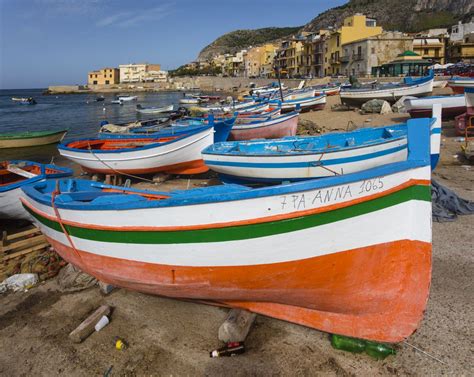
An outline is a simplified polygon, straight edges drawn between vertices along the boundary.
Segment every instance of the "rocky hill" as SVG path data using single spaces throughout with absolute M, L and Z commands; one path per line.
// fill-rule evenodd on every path
M 355 13 L 362 13 L 376 19 L 379 25 L 383 26 L 385 30 L 396 30 L 406 32 L 415 32 L 433 28 L 450 26 L 460 20 L 466 21 L 474 16 L 474 0 L 350 0 L 346 5 L 332 8 L 320 14 L 303 27 L 273 28 L 268 28 L 252 30 L 239 30 L 228 33 L 218 38 L 200 52 L 198 60 L 203 60 L 220 53 L 234 53 L 249 46 L 272 42 L 296 33 L 300 30 L 307 31 L 314 31 L 324 28 L 333 27 L 341 24 L 344 18 Z
M 267 42 L 276 40 L 287 37 L 296 33 L 303 27 L 300 26 L 298 27 L 287 27 L 279 28 L 275 27 L 250 30 L 237 30 L 223 35 L 207 46 L 201 51 L 198 57 L 198 60 L 205 60 L 210 57 L 215 55 L 228 53 L 233 54 L 249 46 L 253 46 L 263 44 Z
M 349 16 L 355 13 L 362 13 L 368 16 L 376 19 L 378 24 L 384 27 L 385 30 L 396 30 L 406 32 L 415 32 L 433 28 L 450 26 L 459 20 L 468 19 L 474 15 L 474 0 L 396 0 L 350 0 L 347 4 L 330 9 L 322 13 L 304 26 L 303 31 L 315 31 L 320 29 L 339 25 L 345 17 Z

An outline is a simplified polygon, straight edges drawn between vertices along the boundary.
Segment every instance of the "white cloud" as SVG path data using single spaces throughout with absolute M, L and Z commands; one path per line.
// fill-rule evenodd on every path
M 103 27 L 109 27 L 113 26 L 122 27 L 129 27 L 134 26 L 141 23 L 148 22 L 157 21 L 163 18 L 172 13 L 171 3 L 167 3 L 153 8 L 133 11 L 119 12 L 103 18 L 96 22 L 96 26 Z

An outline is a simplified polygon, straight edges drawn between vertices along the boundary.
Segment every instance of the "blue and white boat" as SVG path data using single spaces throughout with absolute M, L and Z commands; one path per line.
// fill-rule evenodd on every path
M 21 195 L 21 188 L 27 185 L 49 179 L 53 179 L 71 176 L 73 172 L 71 169 L 49 164 L 43 164 L 35 162 L 22 160 L 11 160 L 7 161 L 0 161 L 0 219 L 21 219 L 30 220 L 31 218 L 24 209 L 19 199 Z
M 408 153 L 407 144 L 407 127 L 408 123 L 412 124 L 416 125 L 418 120 L 410 119 L 407 123 L 384 127 L 360 129 L 352 132 L 327 134 L 322 136 L 300 137 L 289 137 L 277 140 L 260 140 L 216 143 L 202 151 L 203 160 L 208 167 L 220 174 L 224 181 L 241 182 L 257 182 L 280 183 L 286 181 L 294 181 L 356 173 L 369 169 L 396 162 L 405 161 Z M 432 167 L 436 167 L 439 157 L 441 122 L 441 106 L 435 105 L 433 109 L 434 118 L 431 118 L 431 153 Z
M 326 95 L 324 94 L 317 96 L 312 95 L 313 91 L 306 97 L 298 97 L 294 99 L 286 99 L 282 102 L 276 99 L 269 101 L 270 105 L 275 105 L 281 103 L 281 112 L 284 113 L 294 111 L 298 109 L 302 112 L 306 112 L 312 110 L 321 110 L 325 107 L 326 101 Z
M 405 77 L 401 83 L 380 85 L 374 84 L 374 87 L 352 88 L 341 88 L 340 95 L 342 103 L 351 106 L 359 106 L 372 99 L 378 99 L 387 101 L 392 103 L 404 96 L 414 96 L 419 97 L 431 95 L 433 89 L 434 71 L 430 70 L 429 75 L 424 77 L 417 78 Z

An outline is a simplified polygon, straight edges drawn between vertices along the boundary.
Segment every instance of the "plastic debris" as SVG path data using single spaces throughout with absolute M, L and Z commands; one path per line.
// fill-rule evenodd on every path
M 118 350 L 123 350 L 127 348 L 128 346 L 128 344 L 122 339 L 118 337 L 116 337 L 115 340 L 115 348 Z
M 225 357 L 229 357 L 234 356 L 245 353 L 245 347 L 243 342 L 230 342 L 225 345 L 227 346 L 211 351 L 210 354 L 210 358 Z
M 110 323 L 109 318 L 105 315 L 104 314 L 96 324 L 94 328 L 96 332 L 100 331 L 101 330 Z
M 38 275 L 31 273 L 26 273 L 24 274 L 16 274 L 9 277 L 3 281 L 1 285 L 0 292 L 4 292 L 7 290 L 11 290 L 15 292 L 28 289 L 37 284 L 38 282 Z

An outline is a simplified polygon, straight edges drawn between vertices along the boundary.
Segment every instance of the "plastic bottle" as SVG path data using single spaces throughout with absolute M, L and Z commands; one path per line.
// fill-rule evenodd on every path
M 215 357 L 234 356 L 239 354 L 243 354 L 245 351 L 245 347 L 243 342 L 230 342 L 224 347 L 210 352 L 210 357 L 215 358 Z
M 395 349 L 394 349 L 389 346 L 385 344 L 368 341 L 366 341 L 366 345 L 365 352 L 370 356 L 377 360 L 381 360 L 386 358 L 387 356 L 391 355 L 395 355 L 396 353 Z
M 364 351 L 366 347 L 366 343 L 364 340 L 353 338 L 343 336 L 334 334 L 332 334 L 331 339 L 331 345 L 336 349 L 347 351 L 355 353 L 360 353 Z

